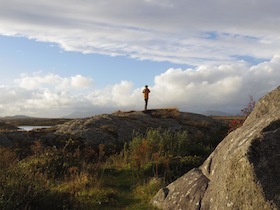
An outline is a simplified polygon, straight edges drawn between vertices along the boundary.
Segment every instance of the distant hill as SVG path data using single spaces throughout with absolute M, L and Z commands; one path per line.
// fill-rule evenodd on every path
M 72 119 L 77 118 L 85 118 L 90 117 L 95 115 L 95 114 L 91 112 L 87 112 L 77 111 L 78 112 L 74 112 L 68 115 L 63 117 L 64 118 Z
M 22 115 L 16 115 L 14 116 L 8 116 L 2 117 L 0 118 L 9 119 L 30 119 L 35 117 L 33 117 Z
M 228 113 L 215 110 L 209 110 L 205 112 L 204 111 L 203 115 L 208 116 L 231 116 L 233 115 Z
M 62 124 L 72 119 L 68 118 L 43 118 L 33 117 L 22 115 L 14 115 L 16 116 L 12 116 L 0 117 L 0 122 L 4 122 L 11 125 L 20 126 L 54 126 L 60 124 Z

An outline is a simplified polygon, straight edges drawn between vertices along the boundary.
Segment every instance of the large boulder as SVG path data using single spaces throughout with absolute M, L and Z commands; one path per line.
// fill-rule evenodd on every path
M 218 145 L 214 151 L 200 167 L 192 170 L 177 180 L 158 192 L 151 202 L 160 209 L 184 209 L 188 210 L 203 209 L 207 210 L 212 209 L 244 209 L 249 210 L 280 209 L 280 86 L 276 89 L 269 93 L 258 101 L 253 111 L 246 120 L 243 126 L 232 132 Z

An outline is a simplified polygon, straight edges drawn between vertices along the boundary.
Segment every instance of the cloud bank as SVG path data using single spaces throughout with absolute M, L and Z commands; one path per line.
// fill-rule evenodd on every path
M 280 77 L 278 70 L 280 67 L 280 56 L 276 56 L 269 61 L 251 66 L 245 62 L 236 62 L 229 65 L 201 66 L 194 69 L 169 69 L 154 78 L 154 85 L 150 87 L 151 91 L 149 103 L 149 108 L 157 108 L 176 107 L 181 111 L 203 113 L 209 110 L 216 110 L 226 112 L 232 114 L 237 114 L 248 104 L 250 94 L 256 100 L 279 85 Z M 108 86 L 102 89 L 95 89 L 92 84 L 93 78 L 86 78 L 81 75 L 77 75 L 67 78 L 62 77 L 52 73 L 44 75 L 40 73 L 35 73 L 30 75 L 24 74 L 19 78 L 16 79 L 13 87 L 1 86 L 0 105 L 0 110 L 2 116 L 18 114 L 22 114 L 40 117 L 61 117 L 66 116 L 74 112 L 87 112 L 93 114 L 110 113 L 119 110 L 125 111 L 136 110 L 143 110 L 144 106 L 144 102 L 141 88 L 135 88 L 132 81 L 121 81 L 120 83 Z
M 65 50 L 87 53 L 97 53 L 115 56 L 122 55 L 143 60 L 166 61 L 196 66 L 212 64 L 218 65 L 240 60 L 244 57 L 265 60 L 269 60 L 275 55 L 280 53 L 280 14 L 278 10 L 280 4 L 279 0 L 255 1 L 245 1 L 241 0 L 231 1 L 216 0 L 208 1 L 201 1 L 145 0 L 105 0 L 85 0 L 77 2 L 73 0 L 63 1 L 51 0 L 47 1 L 37 0 L 2 0 L 0 10 L 0 34 L 12 36 L 22 36 L 41 41 L 56 43 Z

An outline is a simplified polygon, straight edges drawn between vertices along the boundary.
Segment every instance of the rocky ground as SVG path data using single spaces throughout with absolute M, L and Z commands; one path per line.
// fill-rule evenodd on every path
M 62 125 L 56 126 L 56 134 L 61 135 L 66 134 L 70 134 L 85 140 L 90 143 L 97 144 L 108 144 L 118 142 L 123 143 L 131 140 L 133 133 L 140 133 L 144 134 L 147 130 L 147 129 L 154 128 L 168 129 L 175 132 L 177 131 L 188 130 L 192 135 L 202 136 L 206 139 L 210 140 L 220 135 L 224 135 L 225 125 L 221 122 L 205 116 L 191 113 L 180 112 L 175 109 L 158 109 L 156 110 L 121 112 L 117 112 L 112 114 L 105 114 L 83 119 L 75 120 L 66 123 Z
M 163 130 L 167 129 L 173 132 L 187 130 L 193 138 L 198 138 L 203 141 L 207 141 L 214 146 L 218 144 L 225 135 L 228 128 L 222 121 L 201 115 L 192 113 L 180 112 L 176 109 L 155 109 L 153 110 L 141 111 L 117 112 L 110 114 L 105 114 L 94 116 L 88 118 L 71 120 L 55 126 L 50 129 L 45 129 L 35 130 L 27 132 L 14 130 L 5 130 L 0 133 L 0 144 L 5 145 L 12 145 L 16 142 L 24 140 L 27 141 L 41 140 L 50 142 L 54 142 L 63 138 L 65 139 L 70 138 L 82 141 L 89 145 L 108 144 L 113 144 L 121 146 L 126 142 L 130 141 L 133 135 L 137 133 L 142 134 L 146 133 L 147 129 L 155 128 L 159 128 Z

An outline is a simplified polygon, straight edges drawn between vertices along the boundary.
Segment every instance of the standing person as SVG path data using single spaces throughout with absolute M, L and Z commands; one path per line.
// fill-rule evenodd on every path
M 145 110 L 147 110 L 148 101 L 149 97 L 150 89 L 149 91 L 148 85 L 145 85 L 145 89 L 142 91 L 144 95 L 145 105 Z

